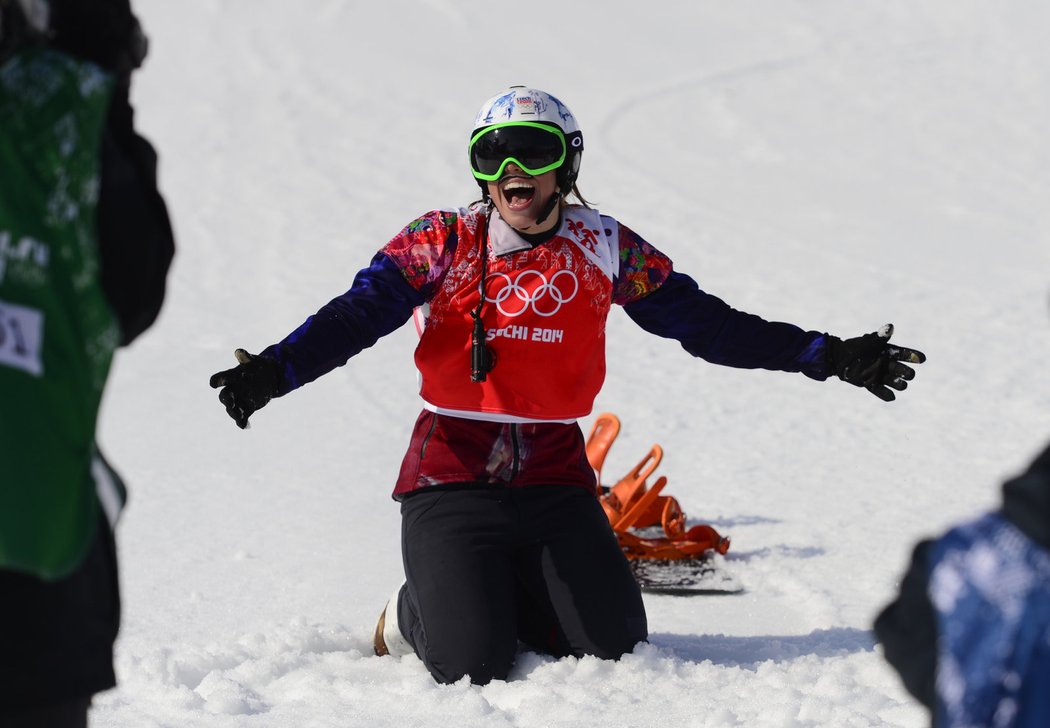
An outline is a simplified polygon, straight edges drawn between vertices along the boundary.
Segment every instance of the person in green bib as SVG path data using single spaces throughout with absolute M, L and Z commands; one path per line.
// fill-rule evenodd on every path
M 146 41 L 127 0 L 0 0 L 0 400 L 0 722 L 0 726 L 84 726 L 93 694 L 114 686 L 113 647 L 119 624 L 119 592 L 112 530 L 125 499 L 125 487 L 95 445 L 96 419 L 113 354 L 148 328 L 159 314 L 174 246 L 170 221 L 156 182 L 156 155 L 150 144 L 135 132 L 129 94 L 131 73 L 145 57 Z

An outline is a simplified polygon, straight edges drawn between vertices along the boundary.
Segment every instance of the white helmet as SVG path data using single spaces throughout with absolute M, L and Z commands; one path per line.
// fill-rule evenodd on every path
M 522 122 L 528 122 L 555 127 L 564 137 L 566 155 L 564 161 L 557 169 L 558 188 L 562 195 L 569 194 L 578 176 L 583 148 L 583 137 L 575 117 L 565 104 L 552 95 L 544 91 L 523 86 L 512 86 L 484 103 L 475 118 L 471 139 L 477 138 L 478 133 L 489 127 Z M 485 185 L 479 180 L 484 193 Z

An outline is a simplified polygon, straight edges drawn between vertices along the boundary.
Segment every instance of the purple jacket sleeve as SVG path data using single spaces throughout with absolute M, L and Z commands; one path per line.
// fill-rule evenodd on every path
M 645 330 L 656 335 L 677 340 L 688 353 L 716 364 L 741 368 L 757 368 L 802 373 L 811 378 L 822 381 L 830 376 L 825 363 L 824 333 L 805 331 L 789 323 L 771 322 L 754 315 L 735 310 L 719 298 L 701 290 L 693 279 L 675 270 L 659 288 L 642 298 L 623 305 L 624 310 L 632 320 Z
M 400 327 L 411 317 L 414 309 L 424 303 L 424 296 L 407 282 L 400 269 L 386 254 L 378 253 L 369 266 L 358 273 L 350 289 L 327 304 L 281 341 L 263 350 L 261 354 L 275 359 L 281 367 L 282 381 L 276 396 L 283 395 L 346 363 L 348 359 Z

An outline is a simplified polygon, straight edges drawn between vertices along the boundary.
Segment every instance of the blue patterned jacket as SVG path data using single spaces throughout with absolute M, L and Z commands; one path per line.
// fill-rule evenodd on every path
M 1050 449 L 1046 450 L 1023 475 L 1005 484 L 1003 508 L 956 527 L 938 539 L 918 544 L 899 596 L 880 614 L 875 627 L 889 661 L 900 673 L 908 689 L 931 709 L 935 727 L 992 726 L 999 728 L 1044 728 L 1050 725 Z

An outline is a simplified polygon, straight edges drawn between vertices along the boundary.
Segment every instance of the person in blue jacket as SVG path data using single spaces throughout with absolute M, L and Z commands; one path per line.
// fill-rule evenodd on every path
M 507 677 L 520 641 L 547 654 L 617 658 L 647 637 L 647 621 L 640 593 L 600 504 L 578 419 L 590 413 L 605 376 L 606 319 L 614 303 L 647 332 L 679 341 L 690 355 L 728 366 L 798 372 L 820 381 L 834 375 L 888 401 L 905 388 L 923 354 L 889 344 L 891 328 L 846 340 L 735 310 L 674 267 L 671 260 L 627 225 L 588 206 L 576 185 L 585 140 L 575 117 L 561 100 L 539 89 L 512 87 L 487 100 L 475 117 L 468 145 L 469 166 L 483 198 L 469 207 L 429 211 L 407 225 L 358 273 L 350 290 L 332 300 L 287 337 L 256 355 L 237 349 L 238 365 L 211 378 L 229 415 L 244 429 L 254 411 L 335 368 L 415 316 L 421 337 L 415 353 L 423 402 L 393 493 L 401 505 L 405 579 L 384 610 L 375 634 L 376 654 L 417 654 L 439 682 L 453 682 L 466 675 L 477 684 Z
M 1026 472 L 1004 483 L 1002 508 L 959 525 L 939 537 L 918 543 L 896 597 L 878 616 L 874 627 L 889 663 L 898 671 L 907 690 L 930 710 L 934 727 L 993 726 L 1000 728 L 1041 728 L 1050 725 L 1050 446 L 1037 457 Z

